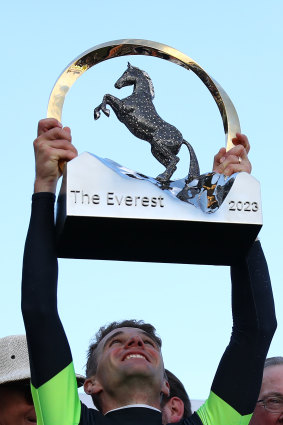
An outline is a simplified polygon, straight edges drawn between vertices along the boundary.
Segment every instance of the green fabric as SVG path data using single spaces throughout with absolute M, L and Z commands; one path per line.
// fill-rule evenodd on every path
M 31 385 L 32 394 L 34 402 L 37 419 L 37 425 L 77 425 L 80 421 L 81 409 L 81 405 L 78 394 L 76 380 L 73 363 L 70 363 L 68 366 L 51 379 L 38 388 Z
M 197 413 L 204 425 L 248 425 L 250 421 L 252 414 L 242 416 L 234 409 L 219 397 L 211 391 L 209 397 L 204 404 L 197 411 Z

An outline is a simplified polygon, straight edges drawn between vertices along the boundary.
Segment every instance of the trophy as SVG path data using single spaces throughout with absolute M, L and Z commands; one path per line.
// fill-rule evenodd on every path
M 193 147 L 176 127 L 162 119 L 156 110 L 153 102 L 154 94 L 153 83 L 147 70 L 141 70 L 128 61 L 123 74 L 116 80 L 115 87 L 121 89 L 126 86 L 133 86 L 132 95 L 122 99 L 107 93 L 94 109 L 94 120 L 99 119 L 102 111 L 108 118 L 111 108 L 119 121 L 135 136 L 151 144 L 151 153 L 166 169 L 155 178 L 130 169 L 115 162 L 115 158 L 111 159 L 101 158 L 92 153 L 84 152 L 64 166 L 62 186 L 58 197 L 56 219 L 58 256 L 72 258 L 159 262 L 229 265 L 237 262 L 240 257 L 246 254 L 262 226 L 262 218 L 259 182 L 252 176 L 244 172 L 236 173 L 229 177 L 212 172 L 201 175 L 197 158 Z M 232 139 L 241 130 L 237 113 L 229 97 L 220 85 L 212 78 L 192 59 L 174 48 L 155 42 L 144 40 L 129 39 L 108 42 L 97 46 L 83 53 L 66 68 L 56 82 L 50 97 L 47 116 L 60 120 L 66 94 L 77 79 L 90 68 L 103 61 L 120 56 L 148 55 L 167 60 L 194 72 L 202 81 L 213 96 L 221 115 L 227 142 L 227 150 L 233 147 Z M 183 179 L 173 180 L 179 159 L 178 155 L 182 145 L 186 146 L 190 154 L 188 173 Z

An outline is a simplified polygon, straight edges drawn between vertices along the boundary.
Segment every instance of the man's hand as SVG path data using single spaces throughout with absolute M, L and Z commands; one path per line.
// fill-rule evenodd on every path
M 247 137 L 243 134 L 237 133 L 235 138 L 232 139 L 232 141 L 235 146 L 227 152 L 225 148 L 221 148 L 214 158 L 213 169 L 214 172 L 230 176 L 234 173 L 243 171 L 249 173 L 251 173 L 252 166 L 248 158 L 248 154 L 250 149 L 250 145 Z
M 35 179 L 34 192 L 50 192 L 55 193 L 58 180 L 62 174 L 60 167 L 60 163 L 71 160 L 77 156 L 77 150 L 71 143 L 71 131 L 69 127 L 63 127 L 61 123 L 55 119 L 50 118 L 39 121 L 38 126 L 38 136 L 34 142 L 34 146 L 36 169 L 36 175 Z

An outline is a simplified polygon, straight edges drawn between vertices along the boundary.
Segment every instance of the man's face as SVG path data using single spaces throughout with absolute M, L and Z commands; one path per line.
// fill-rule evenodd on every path
M 17 386 L 13 387 L 0 387 L 0 425 L 36 425 L 36 416 L 34 407 L 31 400 L 27 399 L 26 395 L 28 391 L 28 388 L 25 389 Z
M 131 381 L 145 379 L 150 379 L 153 385 L 162 387 L 164 380 L 164 368 L 163 361 L 160 349 L 156 341 L 151 338 L 146 332 L 138 328 L 125 327 L 116 329 L 107 334 L 99 344 L 97 350 L 97 364 L 98 362 L 96 377 L 104 389 L 108 388 L 109 390 L 113 389 L 127 381 Z
M 259 397 L 259 400 L 265 400 L 271 397 L 275 403 L 277 399 L 283 401 L 283 365 L 278 365 L 274 366 L 271 366 L 264 369 L 262 385 Z M 257 403 L 250 425 L 276 425 L 283 424 L 283 410 L 278 413 L 273 413 L 267 410 L 263 407 L 261 403 Z

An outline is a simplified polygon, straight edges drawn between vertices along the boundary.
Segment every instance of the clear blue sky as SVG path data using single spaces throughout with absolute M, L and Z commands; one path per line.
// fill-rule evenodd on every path
M 128 0 L 39 2 L 26 0 L 6 2 L 1 8 L 0 33 L 2 47 L 1 130 L 1 241 L 2 275 L 0 305 L 0 336 L 24 332 L 20 309 L 20 286 L 23 248 L 30 214 L 30 200 L 33 189 L 34 165 L 32 142 L 36 134 L 37 121 L 46 116 L 49 94 L 58 76 L 70 62 L 84 51 L 102 42 L 125 38 L 143 38 L 170 45 L 184 52 L 198 62 L 229 94 L 239 114 L 242 129 L 249 137 L 252 148 L 250 154 L 254 175 L 261 183 L 264 223 L 260 236 L 268 261 L 273 284 L 279 326 L 268 355 L 282 355 L 283 317 L 282 301 L 283 295 L 281 265 L 282 257 L 282 196 L 280 192 L 282 176 L 282 35 L 283 5 L 281 1 L 211 1 L 195 2 L 189 0 L 132 2 Z M 60 260 L 59 309 L 72 348 L 76 369 L 83 372 L 87 347 L 90 339 L 99 326 L 113 320 L 127 318 L 145 319 L 155 325 L 164 342 L 163 350 L 166 367 L 182 379 L 192 398 L 206 398 L 221 355 L 229 340 L 231 329 L 229 268 L 189 265 L 171 265 L 69 260 Z M 80 152 L 89 151 L 114 160 L 128 167 L 154 176 L 162 170 L 151 156 L 147 144 L 131 137 L 112 113 L 108 121 L 104 115 L 97 123 L 92 121 L 92 112 L 106 92 L 115 93 L 114 83 L 125 69 L 128 58 L 118 58 L 93 68 L 74 85 L 67 97 L 62 122 L 73 129 L 73 141 Z M 152 78 L 156 92 L 155 104 L 160 115 L 178 127 L 193 145 L 199 158 L 202 172 L 210 171 L 213 155 L 225 143 L 219 112 L 208 91 L 193 74 L 174 65 L 154 58 L 132 57 L 132 64 L 147 70 Z M 181 178 L 186 174 L 186 159 L 181 156 L 179 171 Z M 223 249 L 228 250 L 233 241 L 228 238 Z

